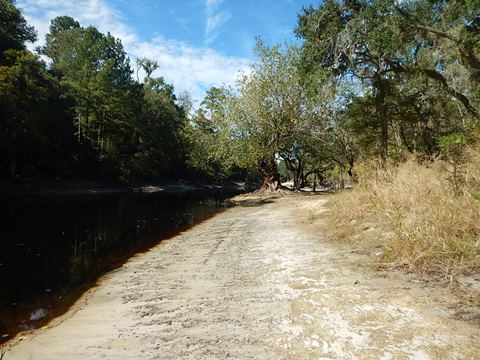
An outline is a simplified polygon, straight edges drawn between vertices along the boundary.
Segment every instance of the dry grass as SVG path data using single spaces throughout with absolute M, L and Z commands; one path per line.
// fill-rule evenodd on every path
M 461 193 L 455 194 L 451 182 L 451 166 L 446 162 L 438 162 L 427 166 L 410 161 L 386 170 L 377 170 L 373 164 L 364 164 L 359 171 L 360 183 L 351 191 L 340 194 L 335 198 L 331 215 L 332 231 L 336 238 L 358 243 L 368 240 L 368 249 L 381 248 L 378 265 L 401 267 L 414 272 L 442 274 L 449 278 L 460 273 L 479 273 L 480 266 L 480 151 L 470 151 L 468 162 L 461 166 Z M 364 231 L 375 227 L 377 232 Z

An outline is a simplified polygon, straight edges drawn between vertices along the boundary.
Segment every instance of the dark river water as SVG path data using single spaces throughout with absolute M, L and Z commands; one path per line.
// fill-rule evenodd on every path
M 225 208 L 224 199 L 234 194 L 215 190 L 178 193 L 130 193 L 103 195 L 61 196 L 0 197 L 0 343 L 7 341 L 20 331 L 41 327 L 54 317 L 64 313 L 83 292 L 95 284 L 100 275 L 121 265 L 132 256 L 149 248 L 185 229 L 210 217 Z

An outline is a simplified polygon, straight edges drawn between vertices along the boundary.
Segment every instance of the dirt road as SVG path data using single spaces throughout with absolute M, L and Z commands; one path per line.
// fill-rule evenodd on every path
M 3 360 L 104 359 L 344 359 L 480 359 L 480 326 L 453 319 L 447 293 L 389 275 L 375 274 L 365 265 L 365 259 L 327 241 L 316 228 L 303 223 L 308 209 L 321 207 L 324 201 L 320 196 L 280 198 L 274 202 L 260 205 L 235 207 L 159 245 L 147 253 L 134 258 L 120 269 L 105 276 L 97 288 L 77 304 L 77 310 L 70 313 L 58 324 L 36 332 L 11 347 Z

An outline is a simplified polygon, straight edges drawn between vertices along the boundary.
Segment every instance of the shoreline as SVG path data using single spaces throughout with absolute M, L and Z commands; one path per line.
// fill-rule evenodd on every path
M 239 182 L 235 182 L 224 184 L 194 184 L 182 183 L 146 184 L 130 186 L 118 184 L 108 184 L 99 182 L 81 181 L 75 182 L 51 183 L 45 186 L 33 186 L 5 185 L 0 193 L 0 197 L 50 196 L 74 196 L 91 195 L 95 196 L 134 193 L 181 193 L 198 191 L 229 190 L 243 191 L 245 185 Z
M 60 234 L 61 242 L 57 247 L 60 257 L 65 259 L 53 264 L 63 264 L 52 266 L 40 260 L 39 267 L 31 267 L 31 271 L 47 274 L 41 279 L 49 279 L 39 286 L 37 282 L 30 284 L 37 290 L 24 297 L 22 287 L 15 288 L 15 278 L 36 278 L 24 270 L 25 266 L 18 273 L 12 272 L 16 263 L 21 263 L 24 259 L 19 257 L 17 262 L 12 262 L 0 257 L 0 269 L 10 276 L 13 290 L 2 295 L 2 304 L 0 331 L 0 345 L 7 342 L 23 329 L 37 329 L 43 327 L 51 320 L 65 313 L 84 292 L 89 290 L 102 275 L 116 270 L 131 258 L 143 253 L 162 242 L 208 219 L 232 204 L 228 200 L 232 195 L 239 192 L 223 188 L 204 187 L 196 188 L 175 185 L 164 188 L 164 195 L 157 189 L 141 192 L 132 192 L 112 197 L 67 197 L 48 197 L 9 198 L 6 202 L 30 209 L 34 205 L 39 212 L 51 205 L 61 204 L 60 211 L 54 210 L 46 217 L 61 219 L 65 221 L 53 220 L 52 225 L 45 225 L 50 233 Z M 46 258 L 50 256 L 56 259 L 54 250 L 43 252 L 44 244 L 53 243 L 49 237 L 42 238 L 43 232 L 36 232 L 24 239 L 14 243 L 22 244 L 20 254 L 25 248 L 28 256 L 33 251 Z M 84 203 L 96 214 L 80 223 L 81 229 L 66 225 L 71 217 L 70 212 L 78 214 L 77 208 L 85 210 Z M 76 260 L 72 259 L 74 253 L 69 244 L 83 249 L 79 256 L 80 265 L 75 266 Z M 68 275 L 56 277 L 56 267 L 68 270 Z M 81 244 L 84 228 L 95 242 L 84 240 Z M 81 262 L 89 262 L 91 267 L 83 269 Z M 13 240 L 21 231 L 16 232 L 9 231 Z M 120 211 L 124 204 L 128 204 L 129 211 Z M 115 224 L 116 219 L 120 219 L 124 225 Z M 27 283 L 22 285 L 24 290 L 30 288 Z M 57 218 L 59 214 L 67 214 L 67 220 L 61 216 Z M 69 253 L 68 259 L 62 254 Z M 97 228 L 103 229 L 99 232 L 95 232 Z M 87 255 L 94 251 L 95 255 Z

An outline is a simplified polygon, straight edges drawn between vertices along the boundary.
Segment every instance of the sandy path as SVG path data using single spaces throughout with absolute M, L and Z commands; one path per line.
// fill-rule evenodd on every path
M 95 291 L 89 295 L 87 304 L 56 326 L 38 331 L 10 348 L 3 360 L 26 359 L 39 360 L 62 359 L 220 359 L 226 358 L 257 359 L 480 359 L 480 328 L 468 323 L 454 320 L 441 291 L 374 274 L 358 264 L 361 259 L 350 251 L 340 249 L 325 241 L 320 233 L 302 229 L 298 219 L 308 206 L 322 206 L 322 201 L 315 197 L 297 197 L 259 206 L 233 208 L 159 245 L 147 253 L 133 259 L 120 269 L 105 276 Z

